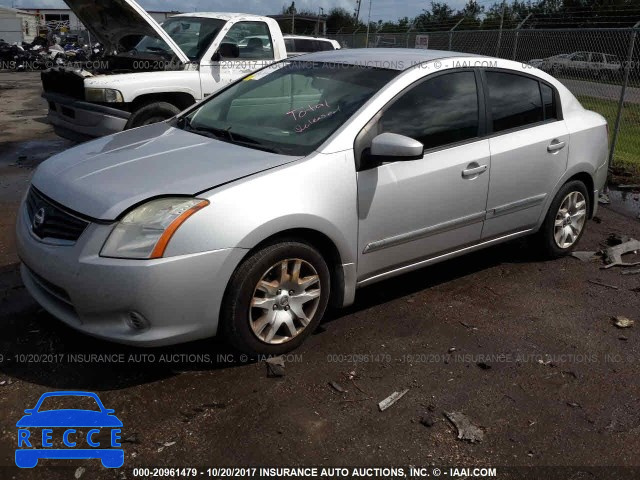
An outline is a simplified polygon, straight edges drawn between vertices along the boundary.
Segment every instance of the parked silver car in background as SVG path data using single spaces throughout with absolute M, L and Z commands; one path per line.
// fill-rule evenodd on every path
M 349 306 L 359 287 L 514 238 L 536 233 L 540 246 L 553 257 L 571 252 L 583 233 L 586 220 L 596 213 L 598 191 L 604 186 L 607 168 L 607 129 L 604 117 L 584 109 L 564 86 L 546 73 L 515 62 L 443 51 L 364 49 L 316 53 L 272 66 L 248 76 L 170 121 L 135 129 L 79 145 L 44 162 L 36 172 L 18 218 L 17 233 L 24 283 L 35 299 L 54 316 L 87 334 L 123 343 L 151 346 L 176 343 L 224 333 L 237 348 L 250 353 L 278 354 L 297 347 L 319 323 L 328 305 Z

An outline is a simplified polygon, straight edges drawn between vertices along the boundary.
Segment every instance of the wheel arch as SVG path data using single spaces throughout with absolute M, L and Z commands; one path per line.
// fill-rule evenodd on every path
M 130 111 L 133 112 L 149 104 L 156 102 L 167 102 L 182 110 L 184 110 L 192 105 L 196 103 L 194 96 L 189 93 L 183 92 L 163 92 L 161 93 L 152 93 L 142 94 L 133 99 L 130 103 Z
M 589 214 L 588 218 L 590 219 L 593 217 L 595 202 L 598 200 L 594 198 L 594 186 L 595 184 L 592 175 L 586 172 L 582 171 L 575 174 L 569 178 L 562 184 L 560 188 L 566 184 L 570 182 L 575 180 L 580 181 L 586 186 L 589 197 Z
M 594 174 L 589 172 L 593 170 L 593 166 L 585 162 L 576 165 L 565 173 L 555 186 L 546 199 L 536 229 L 537 230 L 541 227 L 548 213 L 550 207 L 559 190 L 570 181 L 578 180 L 585 184 L 589 197 L 589 201 L 590 205 L 588 218 L 591 219 L 596 211 L 596 204 L 597 200 L 594 196 Z
M 240 264 L 254 253 L 258 251 L 266 246 L 283 241 L 299 241 L 307 244 L 318 250 L 327 263 L 330 275 L 331 292 L 329 302 L 330 306 L 342 306 L 344 301 L 345 291 L 345 277 L 343 267 L 343 257 L 335 242 L 326 234 L 316 229 L 315 228 L 292 228 L 273 233 L 261 240 L 253 247 L 247 251 Z

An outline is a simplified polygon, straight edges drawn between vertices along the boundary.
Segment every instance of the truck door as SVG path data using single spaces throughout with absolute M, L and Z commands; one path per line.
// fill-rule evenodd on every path
M 200 67 L 200 75 L 203 98 L 212 94 L 241 77 L 273 62 L 274 58 L 274 47 L 269 27 L 266 22 L 258 21 L 239 21 L 230 28 L 219 43 L 213 54 L 202 59 Z

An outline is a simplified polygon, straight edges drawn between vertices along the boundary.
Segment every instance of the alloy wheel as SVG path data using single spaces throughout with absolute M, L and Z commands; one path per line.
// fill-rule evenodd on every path
M 308 262 L 298 258 L 281 260 L 269 268 L 260 279 L 254 290 L 249 311 L 249 320 L 252 331 L 260 340 L 268 344 L 280 344 L 288 342 L 301 333 L 309 324 L 313 318 L 320 302 L 321 292 L 321 283 L 317 270 Z
M 574 245 L 581 233 L 585 224 L 587 213 L 587 203 L 582 193 L 574 190 L 565 196 L 556 215 L 554 226 L 554 236 L 557 246 L 562 249 L 567 249 Z

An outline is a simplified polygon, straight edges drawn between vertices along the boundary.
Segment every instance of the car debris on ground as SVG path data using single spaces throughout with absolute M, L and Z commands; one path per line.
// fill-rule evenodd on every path
M 281 377 L 285 376 L 284 366 L 284 360 L 282 356 L 274 357 L 269 358 L 265 361 L 267 368 L 267 377 Z
M 341 385 L 334 381 L 330 381 L 329 384 L 334 390 L 340 393 L 347 393 L 347 389 L 346 391 Z
M 613 316 L 612 320 L 615 326 L 619 328 L 629 328 L 633 326 L 635 322 L 632 320 L 624 316 Z
M 575 251 L 571 253 L 571 256 L 580 260 L 584 262 L 589 262 L 594 260 L 598 258 L 597 253 L 598 252 L 592 251 Z
M 457 438 L 464 441 L 468 441 L 472 443 L 484 441 L 484 433 L 481 428 L 473 424 L 469 418 L 464 414 L 460 412 L 444 412 L 444 416 L 455 426 L 458 432 Z
M 618 244 L 603 250 L 603 255 L 605 266 L 601 268 L 609 268 L 617 266 L 628 267 L 632 267 L 640 264 L 640 262 L 627 263 L 622 261 L 622 256 L 628 253 L 637 253 L 640 248 L 640 241 L 633 238 L 625 237 L 619 237 L 622 241 Z M 610 236 L 611 239 L 616 237 Z
M 378 406 L 380 411 L 384 411 L 394 404 L 407 393 L 408 393 L 409 389 L 404 389 L 406 390 L 393 392 L 390 396 L 379 402 Z
M 589 279 L 588 282 L 592 284 L 608 288 L 617 290 L 620 288 L 617 286 L 601 282 L 597 280 L 595 280 Z
M 627 270 L 622 270 L 621 273 L 623 275 L 631 275 L 640 274 L 640 269 L 625 269 Z

